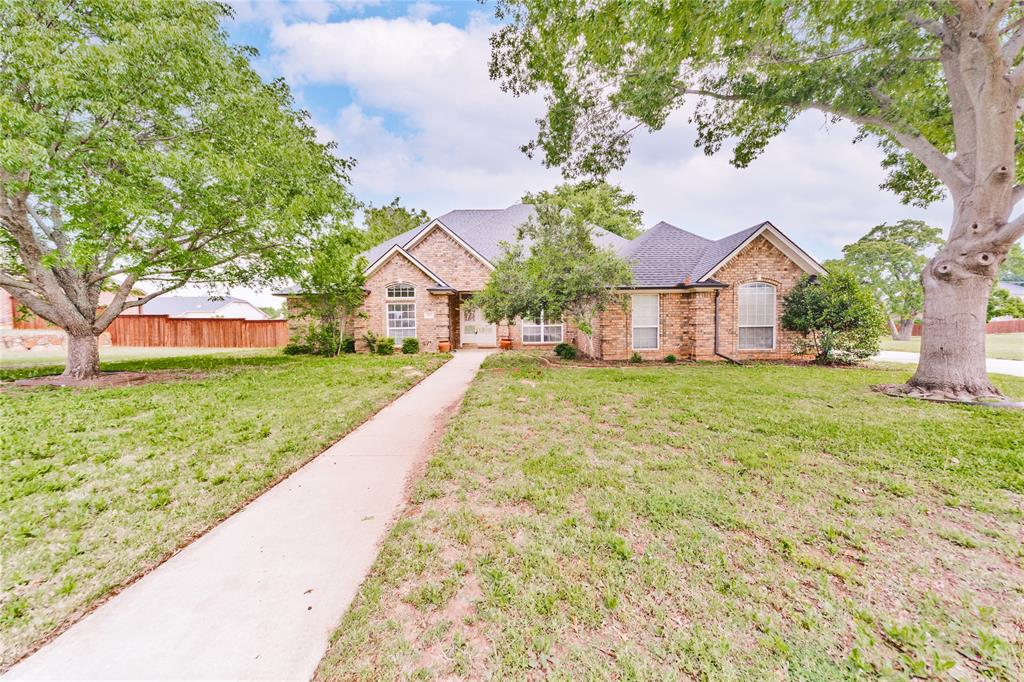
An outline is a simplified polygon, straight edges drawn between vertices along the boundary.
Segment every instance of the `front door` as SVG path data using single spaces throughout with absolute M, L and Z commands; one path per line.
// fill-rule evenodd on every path
M 460 317 L 461 323 L 460 334 L 461 344 L 482 347 L 495 347 L 497 343 L 497 334 L 496 325 L 486 322 L 482 312 L 479 308 L 472 308 L 463 304 Z

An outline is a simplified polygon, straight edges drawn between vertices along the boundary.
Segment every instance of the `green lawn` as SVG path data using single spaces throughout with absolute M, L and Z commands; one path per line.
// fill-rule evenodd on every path
M 104 369 L 171 370 L 184 374 L 179 380 L 124 388 L 80 390 L 0 386 L 0 577 L 4 594 L 0 606 L 0 670 L 32 643 L 233 510 L 326 447 L 442 363 L 443 355 L 377 357 L 351 354 L 337 359 L 264 355 L 252 357 L 196 356 L 104 365 Z M 1 380 L 55 371 L 51 367 L 0 371 Z
M 1017 360 L 1024 360 L 1024 333 L 1012 333 L 1008 334 L 990 334 L 986 336 L 986 355 L 990 358 Z M 920 352 L 920 337 L 915 337 L 909 341 L 895 341 L 890 337 L 883 337 L 882 342 L 882 350 Z
M 907 379 L 907 371 L 784 366 L 662 365 L 609 369 L 547 368 L 528 355 L 508 353 L 489 359 L 414 491 L 413 503 L 388 536 L 374 568 L 336 632 L 318 672 L 319 679 L 665 679 L 828 679 L 926 676 L 1020 680 L 1024 670 L 1024 412 L 890 398 L 870 391 L 870 385 Z M 1024 379 L 994 377 L 1005 392 L 1024 398 Z

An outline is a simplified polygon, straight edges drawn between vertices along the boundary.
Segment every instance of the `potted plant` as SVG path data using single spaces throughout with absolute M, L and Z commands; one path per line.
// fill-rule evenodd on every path
M 511 350 L 513 341 L 512 338 L 512 322 L 506 319 L 506 325 L 507 331 L 506 335 L 499 339 L 499 347 L 503 350 Z
M 450 352 L 451 348 L 451 344 L 449 340 L 443 340 L 438 342 L 438 350 L 442 353 L 446 353 Z

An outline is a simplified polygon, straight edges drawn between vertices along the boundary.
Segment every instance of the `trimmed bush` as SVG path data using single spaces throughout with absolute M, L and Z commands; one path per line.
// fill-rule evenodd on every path
M 406 337 L 401 344 L 401 350 L 403 354 L 417 354 L 420 350 L 420 344 L 417 338 L 413 337 Z
M 355 337 L 345 337 L 342 342 L 342 352 L 347 353 L 355 353 Z
M 667 363 L 674 363 L 678 360 L 674 354 L 670 354 L 664 357 L 664 362 Z
M 639 353 L 637 352 L 633 352 L 630 358 L 630 362 L 633 363 L 641 363 L 643 360 Z
M 378 337 L 373 331 L 369 331 L 364 334 L 363 339 L 367 346 L 368 352 L 372 354 L 377 352 Z
M 568 343 L 563 342 L 554 347 L 554 353 L 563 359 L 570 360 L 576 359 L 578 352 L 576 347 Z
M 390 337 L 381 337 L 376 340 L 376 353 L 379 355 L 392 355 L 395 351 L 395 340 Z
M 311 350 L 308 344 L 289 343 L 282 348 L 282 353 L 286 355 L 295 355 L 310 354 Z

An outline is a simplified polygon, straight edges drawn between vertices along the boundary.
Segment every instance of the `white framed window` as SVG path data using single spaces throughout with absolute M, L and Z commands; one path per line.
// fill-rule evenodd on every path
M 738 294 L 738 349 L 743 350 L 772 350 L 775 346 L 776 305 L 776 286 L 763 282 L 752 282 L 740 286 Z
M 415 303 L 396 303 L 388 302 L 387 307 L 387 335 L 394 339 L 398 345 L 406 338 L 416 336 L 416 308 Z
M 563 339 L 563 325 L 561 322 L 553 323 L 545 318 L 543 311 L 538 318 L 532 319 L 524 319 L 522 325 L 523 343 L 528 344 L 551 343 L 561 343 Z
M 633 294 L 632 299 L 632 350 L 655 350 L 659 348 L 660 328 L 659 324 L 660 314 L 660 298 L 658 294 Z
M 388 286 L 387 289 L 387 299 L 413 299 L 415 296 L 415 290 L 413 285 L 399 282 Z

